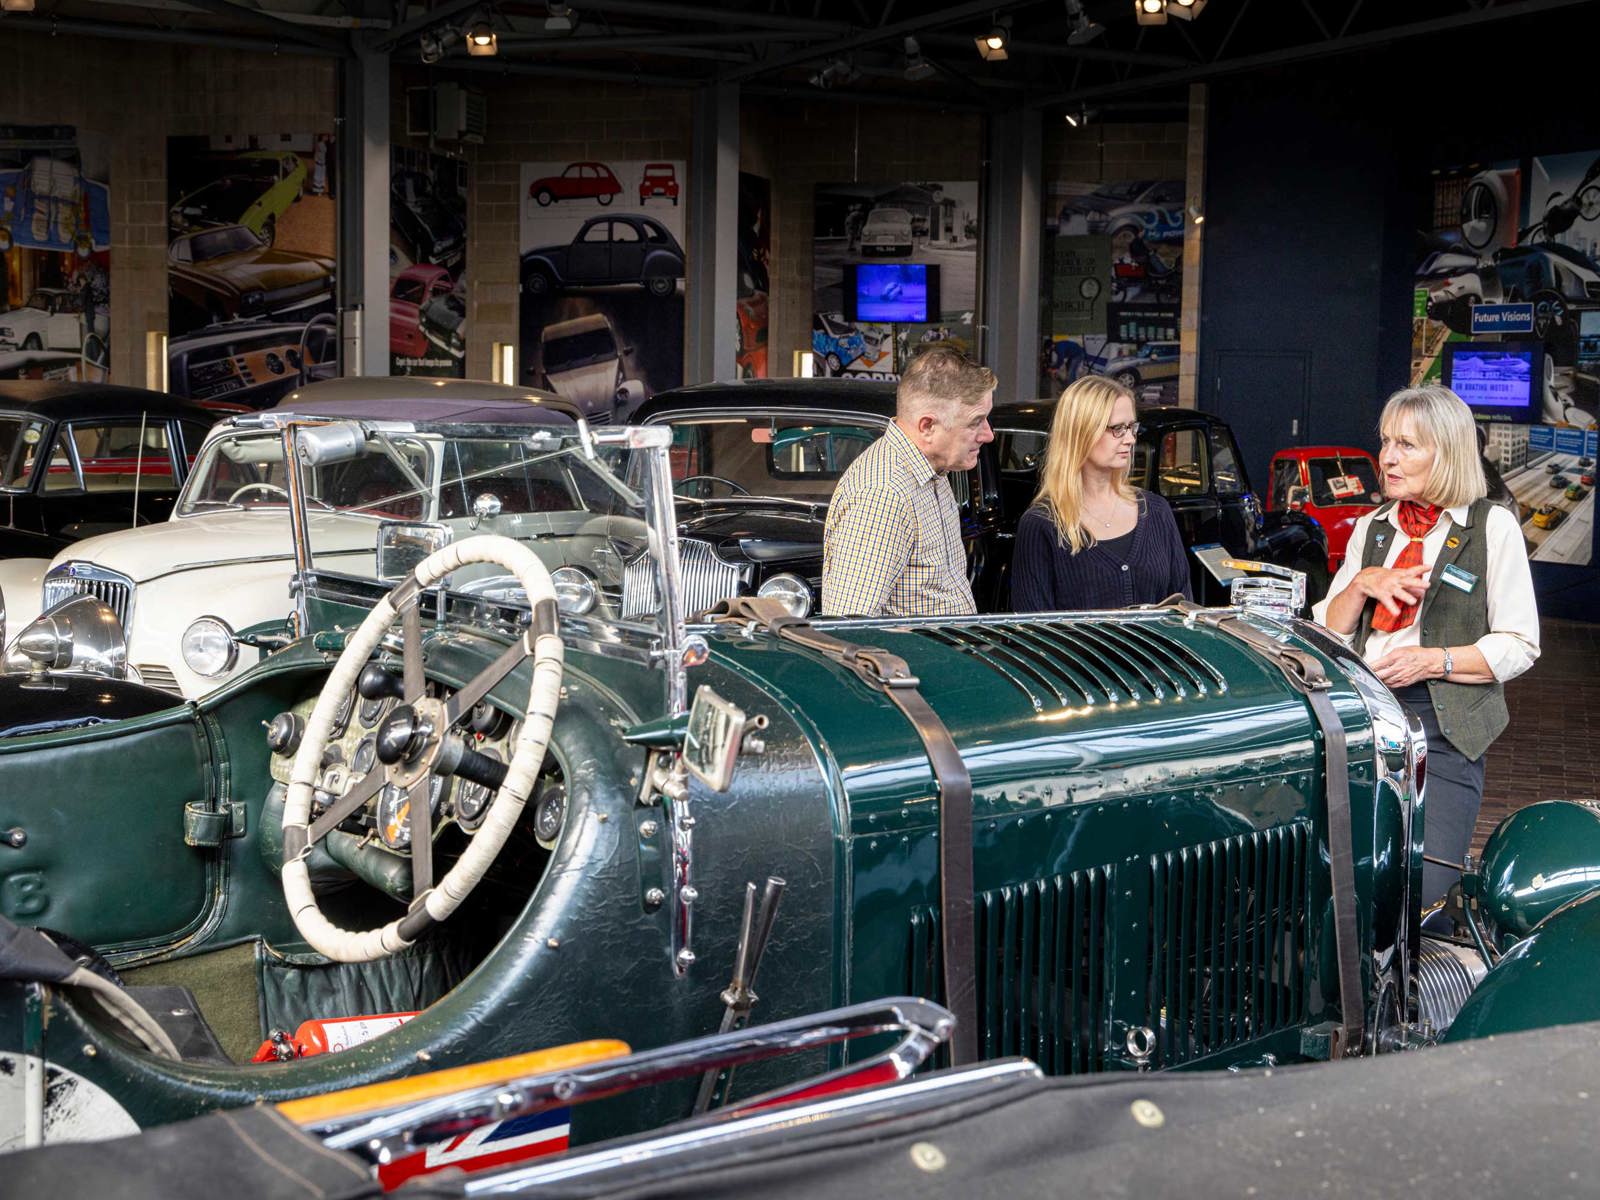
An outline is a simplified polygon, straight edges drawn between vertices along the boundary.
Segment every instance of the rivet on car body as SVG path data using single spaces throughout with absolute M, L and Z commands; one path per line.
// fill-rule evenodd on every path
M 677 961 L 680 966 L 685 968 L 691 965 L 695 962 L 695 953 L 686 947 L 678 952 L 677 956 Z
M 647 839 L 652 839 L 657 835 L 658 829 L 658 825 L 656 821 L 652 820 L 646 820 L 639 825 L 639 832 L 641 837 Z
M 658 908 L 664 903 L 665 894 L 662 888 L 651 888 L 644 894 L 644 902 L 647 908 L 654 909 Z
M 1144 1099 L 1139 1099 L 1132 1102 L 1130 1109 L 1136 1122 L 1146 1128 L 1159 1128 L 1165 1124 L 1165 1118 L 1163 1112 L 1155 1103 Z
M 682 902 L 685 906 L 692 905 L 698 898 L 698 890 L 692 886 L 685 886 L 680 889 L 679 895 Z
M 926 1142 L 917 1142 L 910 1147 L 909 1154 L 914 1165 L 921 1170 L 932 1173 L 944 1169 L 947 1165 L 947 1157 L 937 1146 Z
M 547 947 L 553 950 L 559 949 L 560 945 L 560 942 L 558 938 L 552 936 L 547 939 Z

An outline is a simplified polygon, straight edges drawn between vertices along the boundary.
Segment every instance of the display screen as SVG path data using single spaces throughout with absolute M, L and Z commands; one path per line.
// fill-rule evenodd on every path
M 853 303 L 853 310 L 845 313 L 847 319 L 868 322 L 900 322 L 923 323 L 938 320 L 938 266 L 926 264 L 863 264 L 847 264 L 845 282 L 846 300 Z
M 1579 315 L 1579 335 L 1578 358 L 1580 364 L 1591 368 L 1600 367 L 1600 309 L 1582 311 Z
M 1543 347 L 1524 343 L 1490 342 L 1447 343 L 1444 382 L 1477 414 L 1492 419 L 1529 422 L 1538 408 L 1542 407 L 1543 367 Z

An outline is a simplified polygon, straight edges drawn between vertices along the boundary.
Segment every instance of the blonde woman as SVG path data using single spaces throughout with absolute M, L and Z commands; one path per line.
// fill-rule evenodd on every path
M 1328 597 L 1313 608 L 1315 618 L 1347 641 L 1423 724 L 1428 744 L 1425 850 L 1432 857 L 1459 864 L 1469 847 L 1484 786 L 1484 752 L 1509 723 L 1502 683 L 1526 671 L 1538 657 L 1540 630 L 1525 543 L 1515 514 L 1489 499 L 1471 412 L 1454 391 L 1432 386 L 1396 391 L 1382 409 L 1379 466 L 1386 503 L 1359 520 L 1352 532 L 1347 557 L 1331 584 Z M 1424 866 L 1423 904 L 1441 898 L 1458 873 L 1430 862 Z
M 1133 398 L 1126 388 L 1107 378 L 1085 377 L 1066 387 L 1054 412 L 1038 497 L 1018 525 L 1012 570 L 1012 598 L 1016 611 L 1052 611 L 1113 608 L 1156 602 L 1176 593 L 1191 596 L 1187 557 L 1171 509 L 1162 497 L 1130 486 L 1128 477 L 1138 429 Z

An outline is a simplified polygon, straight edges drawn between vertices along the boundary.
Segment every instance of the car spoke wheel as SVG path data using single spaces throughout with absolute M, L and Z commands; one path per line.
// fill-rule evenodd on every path
M 348 639 L 310 715 L 291 769 L 282 823 L 284 844 L 281 876 L 289 910 L 300 933 L 315 950 L 340 963 L 385 959 L 415 943 L 431 924 L 447 920 L 481 880 L 509 838 L 541 771 L 559 701 L 564 659 L 554 590 L 547 568 L 528 547 L 503 536 L 483 534 L 436 550 L 372 609 Z M 533 659 L 525 718 L 487 814 L 461 855 L 436 886 L 432 881 L 432 786 L 472 752 L 456 726 L 470 717 L 473 707 L 510 672 L 500 660 L 445 700 L 428 697 L 423 666 L 421 595 L 458 568 L 475 562 L 501 566 L 518 579 L 534 612 L 531 627 L 519 635 L 523 655 Z M 406 914 L 377 929 L 353 932 L 336 926 L 322 913 L 311 887 L 308 858 L 315 844 L 363 808 L 377 812 L 386 792 L 401 797 L 391 815 L 411 848 L 414 894 Z M 403 676 L 399 703 L 380 728 L 379 761 L 312 820 L 314 791 L 340 709 L 349 703 L 358 680 L 397 620 L 401 623 Z

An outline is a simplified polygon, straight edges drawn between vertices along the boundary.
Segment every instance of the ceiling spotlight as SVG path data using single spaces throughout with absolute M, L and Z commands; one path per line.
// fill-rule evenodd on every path
M 1100 109 L 1081 106 L 1079 110 L 1066 112 L 1065 117 L 1068 124 L 1075 129 L 1085 127 L 1099 115 Z
M 1199 225 L 1204 223 L 1205 219 L 1203 211 L 1195 204 L 1188 205 L 1188 212 L 1194 224 Z
M 936 73 L 936 68 L 923 57 L 917 39 L 908 35 L 904 40 L 905 63 L 904 76 L 908 81 L 919 81 L 930 77 Z
M 571 8 L 570 4 L 553 0 L 548 5 L 548 14 L 544 23 L 544 31 L 549 32 L 571 33 L 578 20 L 578 13 Z
M 0 11 L 24 13 L 35 11 L 35 0 L 0 0 Z
M 1168 15 L 1175 18 L 1185 20 L 1191 20 L 1198 16 L 1205 6 L 1208 0 L 1170 0 L 1168 7 Z
M 469 26 L 466 32 L 466 43 L 469 56 L 492 56 L 497 54 L 497 37 L 490 24 L 487 20 L 480 19 Z
M 1163 25 L 1167 24 L 1168 6 L 1168 0 L 1135 0 L 1135 11 L 1137 25 Z
M 1067 41 L 1069 45 L 1081 45 L 1086 44 L 1104 33 L 1104 26 L 1089 19 L 1082 7 L 1082 0 L 1066 0 L 1066 10 L 1071 26 Z
M 838 83 L 851 81 L 859 77 L 859 72 L 851 60 L 843 57 L 836 57 L 810 76 L 809 81 L 815 87 L 826 89 Z
M 1010 17 L 1000 17 L 987 33 L 976 37 L 975 42 L 980 57 L 986 61 L 1002 61 L 1008 58 L 1007 49 L 1010 31 Z

